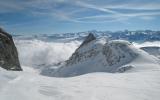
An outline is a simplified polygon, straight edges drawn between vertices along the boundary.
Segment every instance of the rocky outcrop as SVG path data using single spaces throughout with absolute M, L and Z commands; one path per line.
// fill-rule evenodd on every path
M 92 41 L 96 39 L 96 37 L 91 33 L 89 33 L 89 34 L 85 39 L 81 45 L 80 44 L 79 48 L 82 47 L 82 46 L 87 44 Z
M 146 47 L 141 47 L 140 49 L 144 50 L 145 51 L 151 55 L 152 55 L 160 59 L 160 47 L 154 46 L 150 46 Z
M 0 66 L 5 69 L 8 70 L 21 71 L 22 69 L 20 65 L 20 63 L 18 57 L 18 53 L 14 43 L 11 35 L 6 32 L 2 29 L 0 27 Z
M 86 46 L 91 42 L 97 39 L 96 38 L 92 33 L 89 33 L 89 34 L 82 43 L 79 47 L 79 48 L 76 49 L 76 50 L 69 59 L 69 60 L 66 61 L 66 65 L 70 65 L 75 63 L 78 62 L 79 62 L 83 59 L 81 59 L 83 55 L 86 55 L 89 57 L 90 56 L 94 54 L 96 54 L 94 50 L 93 49 L 90 51 L 85 52 L 85 53 L 90 53 L 87 55 L 88 54 L 84 54 L 84 51 L 83 53 L 81 52 L 80 54 L 79 50 L 84 47 L 85 48 L 84 46 Z
M 111 66 L 119 64 L 123 65 L 124 64 L 128 63 L 137 56 L 137 54 L 132 47 L 132 44 L 127 41 L 121 40 L 112 40 L 114 41 L 110 41 L 104 45 L 103 50 L 103 54 L 104 54 L 108 65 Z

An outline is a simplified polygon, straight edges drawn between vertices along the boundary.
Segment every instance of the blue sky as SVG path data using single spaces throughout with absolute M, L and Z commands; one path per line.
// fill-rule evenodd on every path
M 75 32 L 93 30 L 107 30 L 114 31 L 127 29 L 130 30 L 146 30 L 144 29 L 160 30 L 160 0 L 0 0 L 0 26 L 6 30 L 11 33 L 18 34 L 52 34 L 56 33 Z

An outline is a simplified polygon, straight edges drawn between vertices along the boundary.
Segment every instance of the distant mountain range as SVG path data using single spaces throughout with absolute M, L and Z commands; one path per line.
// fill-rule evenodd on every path
M 109 38 L 110 40 L 121 39 L 131 41 L 138 41 L 142 42 L 147 41 L 160 41 L 160 31 L 145 30 L 143 31 L 139 30 L 141 31 L 129 31 L 127 30 L 114 32 L 108 31 L 101 31 L 91 30 L 93 31 L 80 32 L 74 33 L 70 33 L 54 34 L 48 34 L 32 35 L 12 35 L 16 38 L 23 39 L 31 39 L 35 38 L 45 40 L 51 40 L 64 39 L 68 38 L 70 40 L 74 40 L 72 39 L 78 40 L 82 40 L 90 33 L 95 34 L 93 35 L 97 37 L 97 38 L 100 37 L 104 37 L 104 36 Z

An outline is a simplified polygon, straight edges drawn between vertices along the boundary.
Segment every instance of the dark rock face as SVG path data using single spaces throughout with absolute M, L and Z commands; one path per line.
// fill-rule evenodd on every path
M 88 33 L 90 34 L 85 38 L 84 42 L 79 46 L 81 47 L 86 44 L 96 39 L 96 38 L 92 33 Z
M 141 47 L 140 49 L 144 50 L 145 51 L 151 55 L 152 55 L 160 59 L 160 47 L 154 46 L 151 46 L 147 47 Z
M 88 35 L 82 43 L 75 51 L 69 59 L 69 60 L 66 61 L 66 65 L 72 64 L 80 61 L 82 56 L 85 54 L 80 54 L 78 51 L 79 49 L 85 45 L 86 45 L 92 41 L 97 39 L 96 38 L 92 33 L 89 33 Z M 92 50 L 91 53 L 93 52 Z
M 0 28 L 0 67 L 1 67 L 8 70 L 21 71 L 22 69 L 20 65 L 20 63 L 18 57 L 18 53 L 14 43 L 11 35 L 4 31 Z

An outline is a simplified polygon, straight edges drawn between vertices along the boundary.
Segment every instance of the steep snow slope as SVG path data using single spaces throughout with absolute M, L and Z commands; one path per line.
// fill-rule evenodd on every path
M 86 43 L 83 42 L 82 44 L 75 52 L 66 63 L 65 65 L 51 73 L 47 73 L 47 71 L 41 73 L 43 74 L 46 74 L 50 76 L 65 77 L 80 75 L 88 73 L 97 72 L 109 72 L 113 73 L 114 72 L 118 72 L 133 71 L 131 70 L 138 71 L 148 69 L 159 69 L 159 60 L 155 57 L 150 55 L 144 51 L 139 49 L 135 47 L 130 43 L 126 41 L 122 40 L 118 40 L 106 41 L 106 39 L 100 39 L 102 38 L 98 39 L 93 39 L 93 40 Z M 85 41 L 88 39 L 87 37 Z M 146 64 L 145 66 L 142 64 Z
M 0 70 L 0 99 L 3 100 L 159 100 L 160 96 L 159 94 L 160 92 L 160 71 L 158 70 L 147 70 L 139 72 L 127 73 L 118 73 L 114 74 L 110 73 L 92 73 L 80 76 L 67 78 L 58 78 L 41 76 L 35 73 L 30 72 L 29 70 L 25 70 L 25 68 L 24 67 L 24 72 L 8 72 L 1 69 Z

